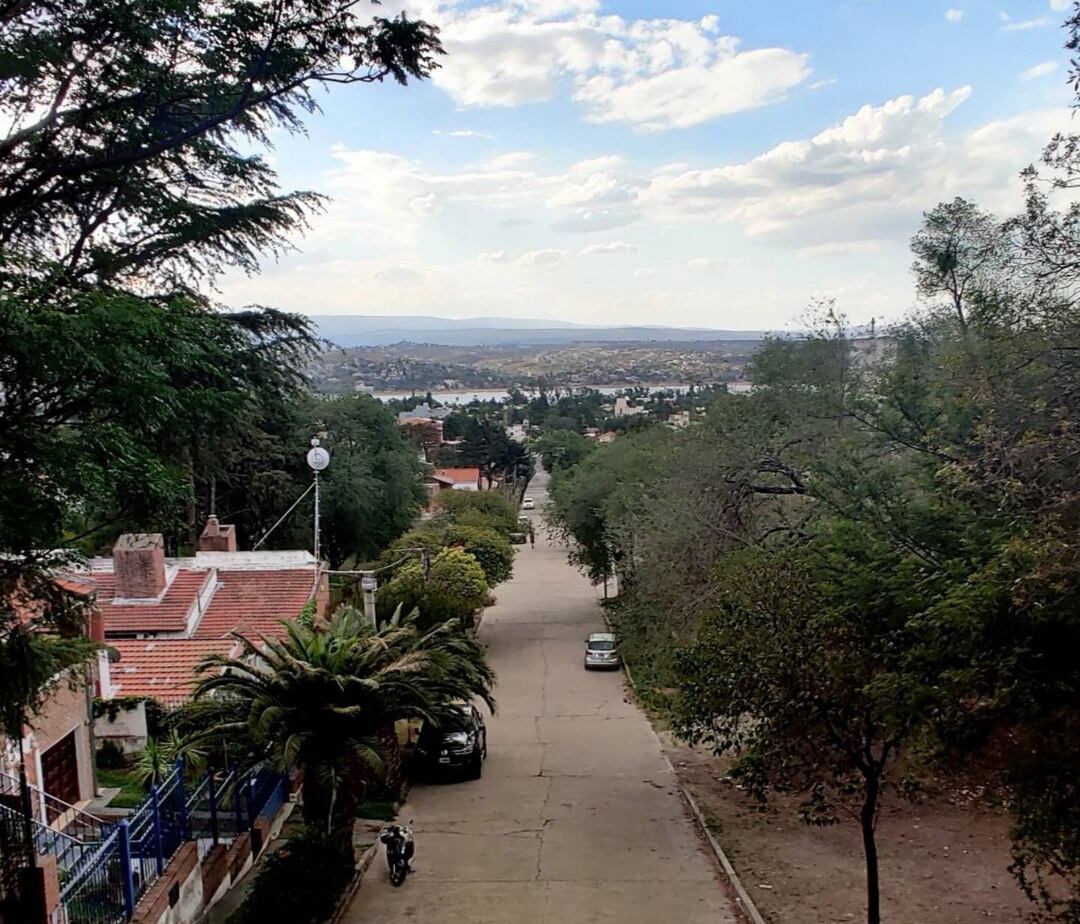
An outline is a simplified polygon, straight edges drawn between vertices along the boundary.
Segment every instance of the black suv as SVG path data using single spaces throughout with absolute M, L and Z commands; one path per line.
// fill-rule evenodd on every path
M 482 773 L 482 762 L 487 756 L 486 726 L 479 710 L 471 704 L 460 704 L 456 709 L 456 715 L 439 726 L 426 722 L 422 728 L 417 742 L 415 755 L 421 767 L 430 773 L 453 770 L 464 771 L 470 779 L 479 779 Z

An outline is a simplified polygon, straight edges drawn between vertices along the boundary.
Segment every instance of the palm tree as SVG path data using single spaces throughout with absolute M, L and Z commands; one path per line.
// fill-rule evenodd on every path
M 303 772 L 304 817 L 310 822 L 325 822 L 329 831 L 350 824 L 358 786 L 363 777 L 383 774 L 389 749 L 386 733 L 400 719 L 424 719 L 438 723 L 449 716 L 455 702 L 479 697 L 494 709 L 491 691 L 495 677 L 485 660 L 483 647 L 452 621 L 422 633 L 416 626 L 417 612 L 402 618 L 400 610 L 376 631 L 358 610 L 343 605 L 325 625 L 285 622 L 287 637 L 282 641 L 238 637 L 243 650 L 237 658 L 216 655 L 208 657 L 183 723 L 201 743 L 245 747 L 274 761 L 281 770 L 297 765 Z

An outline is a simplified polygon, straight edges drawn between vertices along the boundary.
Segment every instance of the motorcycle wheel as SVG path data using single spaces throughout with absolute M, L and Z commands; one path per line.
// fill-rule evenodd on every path
M 389 877 L 393 886 L 400 887 L 404 882 L 408 873 L 408 865 L 403 859 L 391 865 L 389 872 Z

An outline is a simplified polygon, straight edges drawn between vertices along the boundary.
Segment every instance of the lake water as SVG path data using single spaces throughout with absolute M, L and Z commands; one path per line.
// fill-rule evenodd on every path
M 468 404 L 475 400 L 486 401 L 494 400 L 503 401 L 509 397 L 509 392 L 505 390 L 477 390 L 469 391 L 432 392 L 433 398 L 441 404 L 448 405 Z M 616 395 L 632 389 L 644 387 L 650 393 L 667 391 L 684 392 L 692 386 L 686 384 L 658 384 L 660 385 L 639 386 L 633 385 L 588 387 L 592 390 L 608 395 Z M 404 399 L 414 397 L 423 397 L 424 392 L 398 391 L 400 392 L 376 392 L 373 396 L 382 400 Z M 547 393 L 551 395 L 557 392 L 566 393 L 571 389 L 553 389 Z M 730 387 L 741 383 L 731 383 Z M 524 393 L 530 396 L 530 391 Z

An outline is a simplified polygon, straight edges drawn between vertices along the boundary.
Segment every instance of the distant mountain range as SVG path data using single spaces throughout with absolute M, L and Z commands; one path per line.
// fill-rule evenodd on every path
M 498 318 L 450 319 L 431 317 L 387 316 L 311 316 L 321 337 L 337 346 L 384 346 L 404 342 L 437 344 L 451 346 L 520 346 L 575 343 L 584 341 L 611 342 L 682 342 L 760 340 L 767 332 L 645 326 L 598 327 L 550 320 Z

